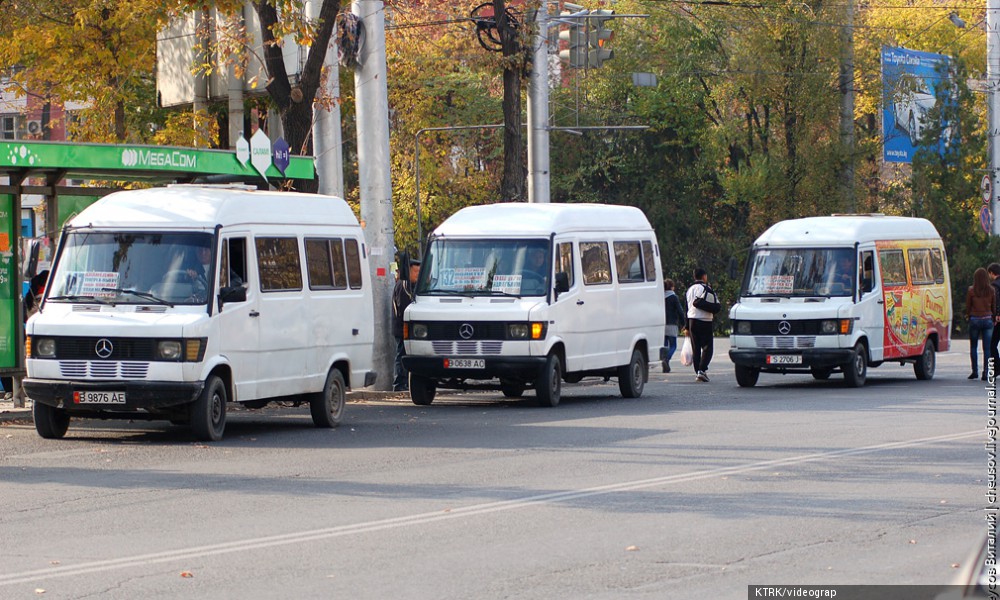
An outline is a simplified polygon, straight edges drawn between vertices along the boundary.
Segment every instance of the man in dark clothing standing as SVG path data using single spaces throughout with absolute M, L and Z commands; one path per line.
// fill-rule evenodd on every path
M 411 260 L 409 264 L 408 272 L 406 277 L 401 276 L 395 285 L 392 297 L 392 319 L 393 333 L 396 343 L 396 351 L 394 367 L 393 391 L 408 391 L 408 373 L 402 364 L 402 358 L 405 354 L 403 331 L 404 323 L 403 319 L 405 310 L 412 301 L 420 267 L 420 262 Z
M 1000 339 L 1000 315 L 994 313 L 994 323 L 993 336 L 991 340 L 991 354 L 993 371 L 995 375 L 1000 366 Z M 1000 263 L 991 263 L 987 268 L 987 272 L 991 280 L 991 284 L 996 298 L 995 304 L 1000 312 Z M 987 363 L 985 372 L 988 373 L 991 367 Z
M 697 267 L 694 271 L 694 281 L 687 291 L 686 297 L 688 309 L 688 329 L 691 339 L 693 354 L 693 364 L 697 381 L 708 382 L 707 370 L 712 359 L 714 350 L 713 327 L 714 315 L 722 308 L 715 293 L 709 285 L 707 271 Z

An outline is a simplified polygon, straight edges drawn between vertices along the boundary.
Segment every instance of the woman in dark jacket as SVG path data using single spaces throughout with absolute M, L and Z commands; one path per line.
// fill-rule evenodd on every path
M 677 295 L 674 290 L 674 281 L 670 279 L 664 279 L 665 336 L 664 345 L 661 351 L 661 364 L 663 372 L 667 373 L 671 371 L 669 362 L 677 348 L 677 340 L 682 324 L 686 321 L 685 312 Z
M 985 268 L 978 268 L 974 273 L 973 284 L 968 291 L 966 301 L 966 312 L 969 319 L 970 353 L 972 372 L 968 379 L 975 379 L 979 377 L 976 342 L 982 337 L 983 363 L 982 381 L 986 381 L 987 377 L 993 327 L 993 316 L 996 312 L 995 295 Z

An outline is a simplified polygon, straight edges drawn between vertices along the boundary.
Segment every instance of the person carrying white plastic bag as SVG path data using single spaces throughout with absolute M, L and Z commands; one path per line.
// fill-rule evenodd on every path
M 684 342 L 681 350 L 680 357 L 681 364 L 684 366 L 691 366 L 693 362 L 693 348 L 690 336 L 686 335 L 684 338 Z

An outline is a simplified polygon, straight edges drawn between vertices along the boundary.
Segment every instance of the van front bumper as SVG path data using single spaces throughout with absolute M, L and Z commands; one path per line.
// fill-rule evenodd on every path
M 32 401 L 71 411 L 79 410 L 83 412 L 102 411 L 126 411 L 162 409 L 191 403 L 198 397 L 204 387 L 204 382 L 173 382 L 159 381 L 125 382 L 117 381 L 104 383 L 100 382 L 86 382 L 25 378 L 21 384 L 26 394 Z M 75 393 L 84 391 L 107 392 L 126 392 L 126 404 L 108 404 L 80 403 L 75 400 Z
M 524 381 L 534 381 L 545 366 L 548 357 L 536 357 L 488 356 L 460 357 L 422 356 L 404 355 L 402 359 L 403 366 L 408 370 L 420 376 L 438 379 L 447 379 L 452 378 L 481 380 L 497 378 L 504 379 L 514 379 Z M 480 369 L 447 368 L 443 362 L 447 359 L 463 359 L 468 358 L 484 360 L 484 367 Z
M 807 349 L 791 352 L 779 350 L 757 349 L 730 349 L 729 354 L 730 358 L 735 365 L 746 367 L 758 368 L 764 371 L 784 372 L 789 371 L 819 369 L 830 369 L 842 366 L 851 362 L 854 357 L 853 349 L 829 348 Z M 769 356 L 787 356 L 801 355 L 802 361 L 798 364 L 771 364 L 767 361 Z

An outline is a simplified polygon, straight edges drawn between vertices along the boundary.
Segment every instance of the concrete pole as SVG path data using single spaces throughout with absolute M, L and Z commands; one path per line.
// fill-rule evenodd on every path
M 840 176 L 841 193 L 843 205 L 847 212 L 856 213 L 855 184 L 855 170 L 854 166 L 855 154 L 854 113 L 854 40 L 853 36 L 854 18 L 854 0 L 847 0 L 846 5 L 845 26 L 841 31 L 841 54 L 839 80 L 839 90 L 841 98 L 840 121 L 840 141 L 844 159 Z
M 998 201 L 998 173 L 1000 173 L 1000 95 L 997 88 L 1000 83 L 1000 42 L 997 38 L 1000 26 L 1000 0 L 987 0 L 986 30 L 987 50 L 987 76 L 988 128 L 989 175 L 992 183 L 992 196 L 990 200 L 990 204 L 992 215 L 992 235 L 1000 235 L 1000 223 L 998 217 L 1000 213 L 1000 201 Z
M 547 0 L 543 0 L 535 14 L 535 31 L 532 37 L 532 45 L 533 57 L 527 105 L 527 114 L 529 123 L 528 140 L 528 203 L 550 203 L 550 178 L 549 131 L 548 127 L 549 113 L 549 86 L 548 27 Z
M 391 297 L 394 282 L 390 276 L 390 263 L 394 257 L 393 203 L 390 170 L 390 157 L 385 37 L 384 6 L 382 0 L 354 0 L 351 11 L 361 19 L 365 38 L 355 71 L 356 109 L 361 216 L 370 257 L 371 278 L 375 301 L 374 322 L 375 345 L 373 353 L 374 367 L 377 372 L 375 390 L 390 390 L 395 352 L 395 344 L 390 327 Z
M 243 79 L 236 76 L 236 64 L 229 65 L 228 76 L 228 129 L 229 147 L 235 150 L 240 134 L 244 132 L 245 113 L 244 108 L 244 89 L 245 83 Z M 236 24 L 242 26 L 247 23 L 246 13 L 251 7 L 245 5 L 239 14 L 232 17 Z M 248 140 L 250 136 L 248 132 L 245 136 Z
M 316 168 L 319 179 L 319 193 L 343 197 L 344 190 L 339 75 L 339 66 L 337 60 L 337 53 L 331 44 L 327 51 L 324 66 L 326 83 L 319 93 L 328 97 L 326 103 L 314 105 L 313 135 L 314 156 L 316 160 Z M 323 0 L 313 0 L 307 4 L 310 18 L 318 18 Z

